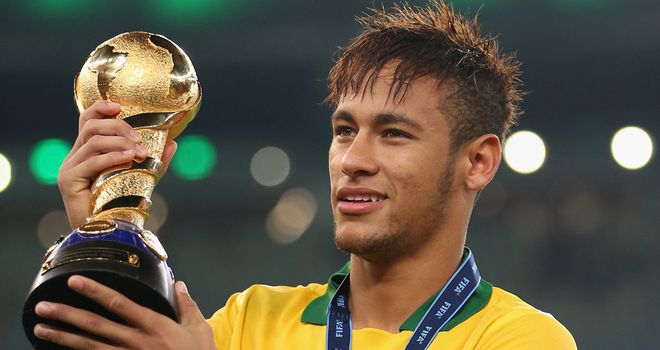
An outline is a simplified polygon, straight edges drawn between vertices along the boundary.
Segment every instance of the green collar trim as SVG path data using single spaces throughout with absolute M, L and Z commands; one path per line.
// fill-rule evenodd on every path
M 327 308 L 330 301 L 342 281 L 348 274 L 350 270 L 350 262 L 347 262 L 343 267 L 329 278 L 325 294 L 311 301 L 304 310 L 302 314 L 301 321 L 305 323 L 310 323 L 320 325 L 326 325 Z M 474 293 L 463 306 L 440 331 L 447 331 L 466 320 L 482 309 L 489 302 L 492 292 L 492 284 L 482 279 Z M 400 327 L 400 331 L 406 330 L 413 331 L 419 323 L 439 293 L 439 290 L 417 309 Z M 467 259 L 467 250 L 463 256 L 462 260 Z

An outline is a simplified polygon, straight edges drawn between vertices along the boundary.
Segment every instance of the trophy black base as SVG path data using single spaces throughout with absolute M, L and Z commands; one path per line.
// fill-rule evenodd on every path
M 81 334 L 86 333 L 72 326 L 38 316 L 35 312 L 37 302 L 46 301 L 65 304 L 92 312 L 120 324 L 125 324 L 125 321 L 93 301 L 75 292 L 68 287 L 67 282 L 71 275 L 80 275 L 88 277 L 117 291 L 137 303 L 178 321 L 173 287 L 174 279 L 171 271 L 163 258 L 151 251 L 132 224 L 117 220 L 119 224 L 111 232 L 93 236 L 81 234 L 79 229 L 57 243 L 52 250 L 48 252 L 42 269 L 35 280 L 24 305 L 23 316 L 23 325 L 27 336 L 36 350 L 63 350 L 67 348 L 36 338 L 34 328 L 38 322 Z

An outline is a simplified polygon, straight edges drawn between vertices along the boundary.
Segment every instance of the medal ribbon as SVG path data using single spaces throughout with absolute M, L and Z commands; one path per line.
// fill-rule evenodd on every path
M 481 279 L 478 269 L 471 251 L 468 248 L 468 256 L 440 292 L 414 331 L 404 350 L 420 350 L 427 349 L 437 334 L 461 308 L 475 291 Z M 351 317 L 348 307 L 349 274 L 343 280 L 328 305 L 327 317 L 326 350 L 350 350 L 352 330 Z

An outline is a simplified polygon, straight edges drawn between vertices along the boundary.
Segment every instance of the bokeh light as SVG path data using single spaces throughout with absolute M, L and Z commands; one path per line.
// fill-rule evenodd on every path
M 253 178 L 260 184 L 264 186 L 275 186 L 281 184 L 288 176 L 290 172 L 290 161 L 287 153 L 278 147 L 269 146 L 263 148 L 256 152 L 252 159 L 250 168 Z
M 177 138 L 178 145 L 177 150 L 170 164 L 176 175 L 186 180 L 199 180 L 208 177 L 214 169 L 217 159 L 215 148 L 211 141 L 206 137 L 199 135 L 188 135 Z
M 0 153 L 0 192 L 2 192 L 8 187 L 11 182 L 12 178 L 12 171 L 11 164 L 6 156 Z
M 37 231 L 38 240 L 44 248 L 50 247 L 59 237 L 63 235 L 65 236 L 72 232 L 68 220 L 66 212 L 62 210 L 55 210 L 48 213 L 42 217 L 38 224 Z
M 276 205 L 268 215 L 266 221 L 266 227 L 268 235 L 277 243 L 282 244 L 289 244 L 294 242 L 299 239 L 302 235 L 310 226 L 316 214 L 317 208 L 317 202 L 315 196 L 310 191 L 300 188 L 294 188 L 284 193 Z
M 654 148 L 653 141 L 648 133 L 641 128 L 634 126 L 629 126 L 623 128 L 616 132 L 611 141 L 611 152 L 616 162 L 622 167 L 631 170 L 636 170 L 642 168 L 648 164 L 653 154 Z
M 60 167 L 64 159 L 71 149 L 71 145 L 64 140 L 56 138 L 51 138 L 40 141 L 36 144 L 32 150 L 29 161 L 29 165 L 33 175 L 37 181 L 43 184 L 51 185 L 57 183 L 57 175 Z
M 529 174 L 538 170 L 544 163 L 546 156 L 546 147 L 541 137 L 530 131 L 519 131 L 512 134 L 506 141 L 504 147 L 504 160 L 509 167 L 516 172 L 523 174 Z

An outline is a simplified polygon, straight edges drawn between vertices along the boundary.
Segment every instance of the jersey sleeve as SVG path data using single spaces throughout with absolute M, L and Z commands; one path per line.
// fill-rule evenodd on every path
M 535 310 L 535 312 L 525 313 L 513 313 L 498 320 L 489 326 L 482 336 L 475 350 L 576 350 L 577 346 L 570 332 L 559 322 L 552 315 Z
M 216 348 L 219 350 L 230 350 L 233 339 L 240 336 L 240 312 L 242 301 L 245 298 L 244 293 L 234 293 L 228 300 L 225 306 L 213 314 L 211 318 L 207 320 L 208 323 L 212 329 Z

